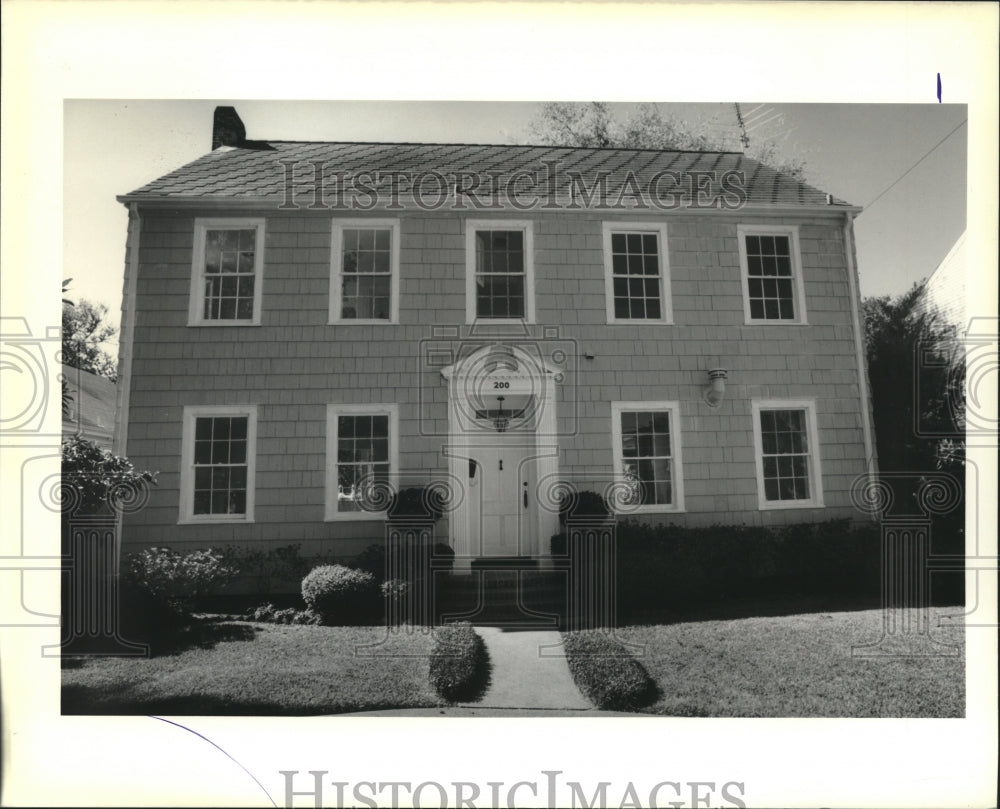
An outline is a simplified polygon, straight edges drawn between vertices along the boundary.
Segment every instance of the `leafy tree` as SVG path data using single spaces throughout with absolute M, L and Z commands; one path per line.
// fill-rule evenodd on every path
M 117 361 L 101 347 L 117 333 L 117 329 L 106 322 L 108 311 L 106 306 L 81 299 L 76 305 L 64 299 L 62 318 L 62 351 L 64 363 L 70 366 L 101 375 L 113 381 L 117 381 Z
M 916 285 L 896 298 L 887 296 L 867 298 L 863 301 L 865 340 L 880 468 L 889 471 L 921 472 L 960 467 L 964 461 L 964 445 L 961 441 L 919 437 L 916 430 L 918 422 L 926 431 L 951 432 L 964 428 L 964 357 L 955 338 L 955 328 L 944 323 L 939 314 L 926 306 L 924 286 Z
M 133 503 L 142 498 L 150 484 L 155 485 L 157 473 L 136 471 L 132 463 L 125 457 L 117 456 L 88 440 L 75 436 L 62 444 L 62 477 L 65 496 L 74 506 L 72 511 L 78 514 L 98 514 L 107 507 L 115 507 Z
M 584 103 L 552 102 L 545 105 L 529 125 L 527 135 L 530 142 L 544 145 L 662 149 L 666 150 L 731 151 L 731 146 L 709 136 L 700 125 L 664 115 L 654 103 L 640 104 L 622 120 L 615 117 L 607 104 L 599 102 Z M 804 179 L 805 165 L 804 160 L 781 155 L 779 144 L 771 138 L 753 143 L 745 154 L 799 180 Z

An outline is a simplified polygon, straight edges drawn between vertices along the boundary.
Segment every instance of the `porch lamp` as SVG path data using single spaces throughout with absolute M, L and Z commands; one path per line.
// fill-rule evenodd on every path
M 720 368 L 708 370 L 709 384 L 704 390 L 703 397 L 707 405 L 714 408 L 719 406 L 724 398 L 725 390 L 725 381 L 728 376 L 728 370 Z
M 494 419 L 494 424 L 498 433 L 502 433 L 506 431 L 509 425 L 510 417 L 503 411 L 503 402 L 505 397 L 501 396 L 497 397 L 499 407 Z

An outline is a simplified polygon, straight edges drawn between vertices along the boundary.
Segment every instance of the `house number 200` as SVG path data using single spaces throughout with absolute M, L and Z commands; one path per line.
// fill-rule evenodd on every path
M 493 387 L 495 389 L 509 389 L 511 383 L 507 382 L 499 382 L 495 381 Z

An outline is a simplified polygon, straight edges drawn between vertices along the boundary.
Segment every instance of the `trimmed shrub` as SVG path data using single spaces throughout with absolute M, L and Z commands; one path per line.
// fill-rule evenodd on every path
M 434 641 L 430 657 L 430 683 L 439 695 L 452 702 L 473 700 L 481 696 L 489 680 L 489 659 L 484 642 L 467 621 L 441 627 L 435 630 Z
M 417 518 L 421 518 L 436 522 L 442 515 L 444 510 L 443 491 L 436 487 L 412 487 L 400 490 L 392 495 L 387 510 L 387 516 L 389 520 L 401 520 Z
M 572 676 L 579 690 L 599 708 L 607 710 L 634 711 L 646 706 L 656 699 L 657 689 L 645 668 L 617 641 L 600 631 L 571 632 L 563 635 L 565 652 Z
M 385 541 L 369 545 L 358 555 L 351 560 L 352 567 L 366 572 L 373 576 L 377 582 L 384 582 L 386 573 L 386 552 Z
M 560 524 L 564 526 L 568 519 L 602 519 L 610 516 L 610 512 L 603 496 L 595 492 L 586 490 L 570 494 L 565 494 L 560 498 L 559 515 Z
M 305 624 L 315 625 L 320 623 L 320 617 L 309 610 L 298 610 L 294 608 L 277 609 L 274 604 L 268 603 L 249 610 L 238 619 L 257 622 L 281 624 L 287 625 L 292 624 L 300 625 Z
M 374 615 L 377 602 L 377 584 L 375 578 L 368 572 L 337 564 L 316 567 L 303 578 L 301 588 L 303 598 L 309 610 L 318 615 L 324 624 L 340 625 L 357 621 L 370 621 Z

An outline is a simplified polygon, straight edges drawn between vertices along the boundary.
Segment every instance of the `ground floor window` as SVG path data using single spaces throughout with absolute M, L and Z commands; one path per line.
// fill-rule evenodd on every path
M 754 432 L 756 454 L 759 504 L 761 508 L 776 508 L 820 506 L 822 501 L 814 407 L 811 401 L 754 401 L 753 406 Z
M 612 428 L 616 481 L 629 489 L 632 510 L 640 512 L 678 511 L 683 509 L 680 448 L 679 405 L 675 402 L 612 402 Z
M 390 490 L 397 467 L 398 448 L 397 413 L 395 405 L 344 405 L 330 404 L 327 410 L 327 471 L 326 520 L 380 518 L 384 515 L 387 494 Z
M 185 407 L 181 478 L 181 522 L 217 521 L 249 521 L 253 519 L 253 502 L 256 431 L 256 408 L 252 406 Z

